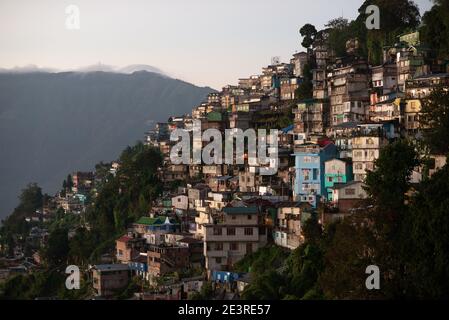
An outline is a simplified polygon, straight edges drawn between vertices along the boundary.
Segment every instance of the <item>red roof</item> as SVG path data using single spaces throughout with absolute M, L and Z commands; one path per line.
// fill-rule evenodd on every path
M 127 243 L 129 241 L 133 239 L 133 238 L 130 237 L 126 235 L 123 235 L 123 236 L 116 240 L 116 241 L 123 242 Z

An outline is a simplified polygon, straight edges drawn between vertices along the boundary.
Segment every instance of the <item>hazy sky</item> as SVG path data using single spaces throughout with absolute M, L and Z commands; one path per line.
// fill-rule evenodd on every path
M 218 88 L 226 84 L 235 84 L 238 78 L 259 73 L 261 67 L 267 65 L 273 56 L 280 56 L 282 61 L 288 61 L 293 53 L 301 50 L 298 28 L 308 22 L 320 27 L 334 17 L 355 18 L 362 0 L 196 0 L 0 0 L 0 67 L 8 68 L 33 64 L 43 67 L 67 69 L 100 63 L 122 67 L 131 64 L 148 64 L 159 68 L 171 75 L 199 85 L 207 85 Z M 70 30 L 66 28 L 66 7 L 72 4 L 80 8 L 80 30 Z M 417 0 L 422 12 L 432 6 L 430 0 Z

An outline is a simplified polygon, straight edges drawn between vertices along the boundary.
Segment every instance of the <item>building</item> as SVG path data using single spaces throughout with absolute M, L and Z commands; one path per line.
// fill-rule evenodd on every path
M 339 184 L 336 184 L 331 188 L 333 193 L 332 199 L 332 203 L 333 207 L 337 208 L 339 213 L 348 213 L 352 209 L 357 207 L 358 203 L 363 199 L 367 198 L 367 193 L 363 187 L 363 183 L 359 181 L 351 181 L 351 182 Z
M 349 159 L 333 159 L 325 162 L 325 176 L 324 174 L 325 181 L 325 185 L 327 196 L 327 201 L 332 201 L 333 193 L 332 187 L 336 184 L 346 183 L 353 180 L 353 174 L 352 161 Z
M 97 295 L 106 297 L 111 296 L 127 286 L 129 281 L 129 276 L 130 272 L 127 264 L 104 264 L 102 265 L 94 265 L 91 270 L 92 271 L 93 287 Z
M 354 179 L 356 181 L 363 181 L 366 177 L 366 172 L 374 170 L 374 163 L 380 154 L 380 149 L 388 143 L 388 140 L 382 124 L 365 124 L 363 125 L 359 125 L 360 131 L 354 134 L 351 140 L 352 150 L 352 156 Z
M 148 268 L 147 261 L 147 254 L 145 253 L 141 253 L 141 254 L 133 259 L 129 262 L 128 263 L 129 268 L 132 276 L 136 276 L 140 277 L 145 280 L 149 280 Z
M 267 232 L 264 220 L 257 207 L 227 207 L 223 209 L 219 218 L 215 219 L 213 223 L 203 225 L 204 231 L 204 248 L 205 266 L 208 272 L 215 270 L 229 270 L 232 266 L 246 255 L 256 251 L 267 243 Z
M 331 141 L 324 141 L 317 143 L 309 143 L 301 145 L 295 147 L 295 152 L 293 155 L 295 158 L 295 167 L 294 196 L 296 201 L 309 203 L 316 208 L 321 197 L 326 195 L 324 179 L 325 163 L 328 160 L 335 158 L 337 151 L 336 146 Z
M 151 277 L 159 277 L 169 273 L 185 269 L 189 266 L 189 257 L 190 255 L 188 247 L 174 245 L 160 244 L 158 245 L 150 245 L 148 249 L 147 255 L 148 261 L 148 272 Z
M 262 181 L 262 177 L 261 175 L 257 173 L 257 171 L 255 167 L 248 167 L 248 169 L 243 171 L 239 171 L 239 188 L 240 192 L 253 192 L 251 193 L 257 192 L 258 188 L 260 185 Z
M 172 197 L 172 204 L 173 208 L 181 210 L 188 210 L 189 206 L 189 199 L 187 195 L 178 195 L 174 197 Z
M 74 172 L 72 175 L 72 184 L 73 182 L 72 191 L 75 193 L 85 193 L 89 192 L 92 188 L 94 183 L 94 173 L 92 172 Z
M 294 117 L 294 132 L 297 134 L 305 133 L 306 135 L 315 134 L 324 134 L 325 129 L 328 125 L 329 115 L 329 104 L 327 100 L 321 99 L 309 99 L 298 103 L 297 107 L 293 109 Z
M 175 223 L 175 221 L 165 216 L 159 216 L 157 217 L 141 217 L 137 222 L 133 224 L 133 230 L 141 236 L 146 239 L 146 243 L 151 244 L 156 244 L 163 243 L 165 240 L 164 235 L 168 233 L 173 233 L 180 229 L 179 223 Z
M 311 206 L 309 204 L 289 203 L 280 203 L 277 209 L 274 229 L 273 234 L 274 243 L 279 246 L 293 250 L 300 246 L 304 240 L 301 227 L 304 222 L 310 217 Z
M 141 251 L 144 248 L 145 240 L 146 239 L 136 238 L 133 234 L 124 235 L 116 240 L 116 257 L 119 262 L 124 263 L 128 263 L 139 256 Z
M 331 119 L 332 126 L 338 125 L 342 123 L 356 121 L 361 122 L 367 119 L 367 108 L 370 102 L 369 91 L 369 81 L 370 71 L 367 62 L 361 59 L 357 59 L 347 62 L 342 60 L 337 62 L 328 77 L 330 97 Z
M 309 63 L 309 57 L 308 53 L 304 52 L 301 52 L 293 54 L 293 58 L 289 61 L 293 66 L 293 74 L 297 77 L 303 77 L 304 75 L 304 70 L 305 66 Z

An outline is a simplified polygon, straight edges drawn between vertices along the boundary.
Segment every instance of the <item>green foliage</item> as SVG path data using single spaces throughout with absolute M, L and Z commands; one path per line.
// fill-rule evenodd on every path
M 288 255 L 286 251 L 281 248 L 277 246 L 269 246 L 262 248 L 251 254 L 247 256 L 235 264 L 234 269 L 237 272 L 243 272 L 262 273 L 269 269 L 274 269 L 278 268 L 282 266 L 283 262 Z
M 201 290 L 199 293 L 196 293 L 189 297 L 189 300 L 212 300 L 214 296 L 214 291 L 211 282 L 207 282 L 202 285 Z
M 437 56 L 441 59 L 449 59 L 449 2 L 445 0 L 437 0 L 432 8 L 423 15 L 423 23 L 420 29 L 421 36 L 424 43 L 428 45 L 437 52 Z
M 396 37 L 406 32 L 415 30 L 418 26 L 420 21 L 420 16 L 419 9 L 413 1 L 407 0 L 366 0 L 359 9 L 359 15 L 356 22 L 353 26 L 362 46 L 362 51 L 366 52 L 369 62 L 374 65 L 379 65 L 382 61 L 382 50 L 384 46 L 393 45 L 396 41 Z M 377 5 L 380 10 L 380 30 L 366 30 L 365 22 L 368 17 L 365 12 L 368 5 Z
M 41 188 L 35 183 L 29 183 L 19 197 L 19 205 L 15 208 L 14 212 L 3 221 L 1 230 L 2 238 L 2 242 L 8 246 L 11 255 L 13 247 L 19 242 L 15 241 L 14 237 L 21 242 L 25 239 L 29 232 L 31 225 L 25 221 L 25 217 L 29 215 L 34 214 L 37 209 L 42 209 L 43 201 L 43 196 Z
M 337 18 L 329 21 L 326 27 L 331 29 L 329 33 L 328 42 L 329 46 L 335 53 L 337 57 L 346 56 L 346 42 L 354 36 L 353 31 L 351 28 L 348 20 L 343 18 Z
M 69 249 L 68 230 L 63 228 L 59 229 L 56 229 L 51 232 L 48 238 L 48 242 L 44 252 L 45 261 L 46 261 L 49 267 L 63 265 L 67 260 Z
M 312 78 L 313 80 L 312 71 L 312 65 L 308 64 L 307 63 L 304 67 L 303 75 L 303 80 L 299 85 L 295 92 L 296 98 L 299 101 L 307 99 L 311 99 L 313 96 L 313 87 Z
M 65 282 L 65 275 L 55 270 L 51 271 L 44 271 L 38 272 L 28 275 L 17 275 L 7 280 L 2 286 L 3 292 L 3 296 L 0 296 L 0 299 L 16 300 L 20 300 L 40 298 L 55 298 L 57 292 L 63 289 Z
M 403 245 L 402 258 L 405 262 L 405 279 L 404 288 L 405 295 L 411 298 L 432 299 L 449 299 L 449 216 L 447 212 L 449 205 L 449 166 L 447 165 L 442 169 L 434 174 L 430 180 L 422 182 L 411 202 L 411 207 L 409 213 L 406 217 L 402 233 L 402 241 Z
M 432 153 L 443 154 L 449 154 L 449 140 L 441 137 L 449 137 L 449 91 L 442 88 L 438 88 L 433 90 L 429 96 L 422 100 L 422 108 L 420 118 L 420 124 L 423 129 L 425 142 Z
M 102 187 L 92 209 L 88 212 L 87 217 L 88 221 L 93 227 L 94 231 L 99 233 L 102 240 L 106 240 L 124 231 L 127 225 L 141 216 L 147 213 L 152 200 L 160 194 L 162 189 L 161 184 L 157 176 L 157 168 L 161 166 L 162 162 L 162 156 L 158 150 L 146 146 L 141 143 L 139 143 L 133 147 L 128 147 L 122 154 L 120 158 L 120 168 L 117 173 L 116 177 L 109 176 L 107 181 Z
M 307 22 L 299 31 L 300 33 L 303 37 L 302 46 L 305 48 L 309 48 L 312 44 L 315 37 L 317 33 L 316 27 L 312 25 L 308 23 Z
M 375 162 L 376 170 L 368 172 L 366 180 L 366 189 L 371 198 L 376 206 L 386 211 L 397 211 L 404 207 L 407 192 L 410 186 L 408 181 L 413 169 L 418 165 L 417 154 L 413 145 L 406 141 L 401 140 L 390 144 L 381 149 L 380 156 Z
M 278 300 L 282 298 L 282 289 L 285 285 L 285 281 L 284 277 L 274 270 L 271 269 L 258 276 L 253 275 L 254 279 L 250 286 L 246 288 L 242 294 L 242 298 L 246 300 Z
M 268 130 L 273 129 L 277 129 L 279 130 L 287 127 L 293 124 L 292 106 L 288 106 L 279 110 L 265 110 L 258 113 L 254 116 L 254 122 L 256 129 L 264 129 Z

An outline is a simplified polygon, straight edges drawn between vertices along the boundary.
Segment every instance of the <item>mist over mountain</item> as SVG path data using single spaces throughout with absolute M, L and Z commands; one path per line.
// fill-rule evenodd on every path
M 165 72 L 158 68 L 150 65 L 140 64 L 136 64 L 130 65 L 123 67 L 116 67 L 116 66 L 99 63 L 91 65 L 85 66 L 79 68 L 64 70 L 66 69 L 59 70 L 54 68 L 40 67 L 36 65 L 32 64 L 27 65 L 23 66 L 16 66 L 12 68 L 0 68 L 0 73 L 26 73 L 45 72 L 49 73 L 66 72 L 78 72 L 82 73 L 91 72 L 105 72 L 118 73 L 131 74 L 135 72 L 143 71 L 155 73 L 163 75 L 167 75 Z
M 77 170 L 92 170 L 97 162 L 114 160 L 125 147 L 142 139 L 145 131 L 154 126 L 156 121 L 166 121 L 170 115 L 179 115 L 191 112 L 192 107 L 201 102 L 213 89 L 200 87 L 153 72 L 140 71 L 129 74 L 132 70 L 137 70 L 143 67 L 135 66 L 121 73 L 112 72 L 69 72 L 57 73 L 35 72 L 31 73 L 17 72 L 0 72 L 0 219 L 10 214 L 17 203 L 17 197 L 24 186 L 30 182 L 37 182 L 47 194 L 57 192 L 67 174 Z

